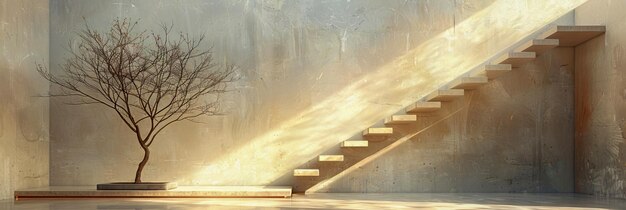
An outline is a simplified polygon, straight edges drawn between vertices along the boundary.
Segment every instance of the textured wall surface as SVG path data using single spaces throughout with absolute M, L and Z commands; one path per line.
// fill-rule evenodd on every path
M 613 1 L 600 0 L 588 2 L 576 10 L 576 24 L 597 24 L 606 25 L 607 29 L 606 34 L 577 47 L 575 52 L 576 56 L 575 84 L 576 88 L 576 163 L 576 192 L 626 198 L 626 167 L 624 163 L 626 159 L 626 62 L 624 44 L 626 40 L 626 26 L 624 22 L 626 15 L 623 11 L 626 6 L 626 1 Z
M 44 97 L 36 97 L 47 94 L 49 85 L 35 70 L 35 62 L 47 64 L 48 58 L 48 0 L 26 0 L 22 1 L 0 0 L 0 200 L 13 197 L 13 190 L 47 185 L 49 178 L 48 171 L 49 159 L 48 114 L 49 100 Z
M 335 182 L 316 185 L 319 180 L 293 179 L 291 175 L 294 168 L 306 165 L 318 155 L 336 147 L 342 140 L 358 138 L 361 131 L 492 57 L 515 42 L 569 11 L 583 1 L 412 1 L 199 1 L 146 1 L 53 0 L 50 4 L 51 16 L 51 69 L 59 74 L 58 66 L 67 54 L 64 48 L 84 23 L 83 18 L 96 29 L 105 29 L 116 16 L 140 19 L 142 28 L 153 29 L 160 23 L 174 23 L 177 30 L 194 34 L 204 33 L 213 42 L 218 58 L 238 64 L 241 79 L 231 86 L 234 91 L 228 94 L 223 102 L 229 114 L 200 119 L 205 123 L 181 123 L 165 131 L 153 146 L 152 158 L 145 169 L 144 180 L 174 180 L 185 185 L 296 185 L 298 190 L 317 189 L 324 191 L 364 192 L 417 191 L 571 191 L 571 151 L 551 151 L 555 145 L 571 139 L 571 120 L 566 116 L 573 110 L 555 108 L 571 100 L 571 49 L 548 54 L 535 64 L 516 74 L 524 79 L 493 83 L 465 99 L 450 105 L 461 109 L 445 120 L 384 155 L 376 157 L 357 171 L 349 170 L 349 176 L 338 175 Z M 66 106 L 63 99 L 51 99 L 51 185 L 86 185 L 104 182 L 131 180 L 142 153 L 129 131 L 113 113 L 100 106 Z M 321 167 L 325 177 L 345 166 L 329 165 Z M 374 150 L 343 152 L 356 158 Z M 436 120 L 443 112 L 424 119 Z M 461 187 L 463 179 L 475 181 Z M 567 124 L 553 130 L 556 122 Z M 405 135 L 417 131 L 406 127 Z M 426 127 L 431 120 L 427 120 L 418 126 Z M 494 152 L 484 152 L 483 146 Z M 521 149 L 507 148 L 513 145 Z
M 347 159 L 343 164 L 327 163 L 315 165 L 315 161 L 308 165 L 318 166 L 325 172 L 320 178 L 305 178 L 297 180 L 295 189 L 313 192 L 573 192 L 574 176 L 573 172 L 574 92 L 574 48 L 557 48 L 541 55 L 536 61 L 503 76 L 478 89 L 466 92 L 464 99 L 444 103 L 444 110 L 418 115 L 419 123 L 412 125 L 393 126 L 399 132 L 392 138 L 400 140 L 374 143 L 367 149 L 344 149 Z M 328 150 L 327 154 L 336 154 L 335 150 Z M 379 154 L 380 158 L 368 158 Z M 350 173 L 341 174 L 342 170 Z

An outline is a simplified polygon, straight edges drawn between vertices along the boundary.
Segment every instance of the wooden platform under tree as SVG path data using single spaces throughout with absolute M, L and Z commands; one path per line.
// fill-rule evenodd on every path
M 292 196 L 292 186 L 181 186 L 172 190 L 96 190 L 96 186 L 51 186 L 49 187 L 36 188 L 14 191 L 15 200 L 25 199 L 50 198 L 288 198 Z

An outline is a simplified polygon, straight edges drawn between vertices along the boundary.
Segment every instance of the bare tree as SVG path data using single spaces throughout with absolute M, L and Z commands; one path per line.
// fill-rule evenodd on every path
M 142 183 L 141 174 L 150 156 L 150 147 L 162 130 L 174 123 L 195 118 L 200 116 L 218 114 L 219 94 L 225 92 L 227 83 L 233 81 L 234 69 L 233 65 L 219 65 L 214 62 L 211 49 L 200 49 L 204 37 L 203 35 L 196 39 L 182 33 L 174 40 L 171 36 L 172 25 L 163 27 L 160 33 L 142 31 L 137 34 L 134 30 L 138 23 L 126 19 L 113 21 L 109 31 L 101 33 L 91 28 L 86 23 L 84 29 L 77 33 L 79 38 L 77 44 L 69 47 L 70 56 L 61 67 L 63 74 L 54 75 L 41 65 L 37 65 L 38 72 L 50 82 L 61 87 L 61 93 L 50 96 L 69 96 L 76 97 L 75 105 L 90 104 L 101 104 L 115 111 L 120 118 L 136 136 L 136 140 L 144 151 L 144 156 L 137 169 L 134 183 Z

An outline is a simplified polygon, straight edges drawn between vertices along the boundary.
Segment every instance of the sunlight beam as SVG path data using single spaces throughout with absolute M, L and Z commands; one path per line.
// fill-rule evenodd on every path
M 190 177 L 184 177 L 185 181 L 193 184 L 234 185 L 290 184 L 293 169 L 305 163 L 318 155 L 395 112 L 425 96 L 445 84 L 486 61 L 530 34 L 552 22 L 586 1 L 586 0 L 529 0 L 525 1 L 497 1 L 449 29 L 426 41 L 347 87 L 305 110 L 295 117 L 284 122 L 272 130 L 253 139 L 247 144 L 230 153 L 223 155 Z

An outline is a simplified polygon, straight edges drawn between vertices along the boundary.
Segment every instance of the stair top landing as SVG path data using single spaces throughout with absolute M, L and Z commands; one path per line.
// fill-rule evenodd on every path
M 606 32 L 606 26 L 595 25 L 597 26 L 587 25 L 589 26 L 555 26 L 551 28 L 542 34 L 539 38 L 544 39 L 559 39 L 559 46 L 563 46 L 568 47 L 576 46 L 586 41 L 596 37 Z

